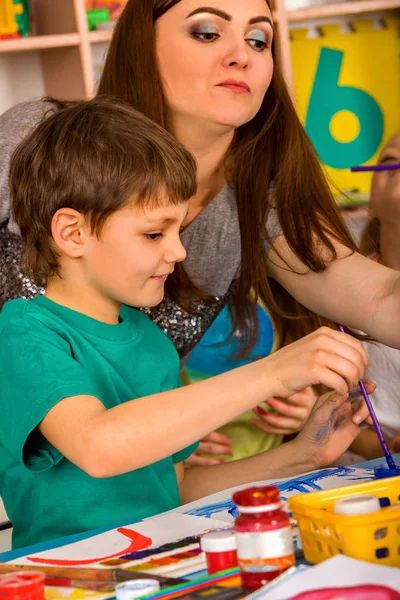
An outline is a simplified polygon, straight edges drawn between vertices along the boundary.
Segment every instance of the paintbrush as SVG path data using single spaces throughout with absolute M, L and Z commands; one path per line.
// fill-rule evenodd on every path
M 400 168 L 400 163 L 392 164 L 394 163 L 390 163 L 386 164 L 381 164 L 366 166 L 359 166 L 350 168 L 351 172 L 375 172 L 384 171 L 399 170 Z
M 359 382 L 360 388 L 368 409 L 374 426 L 380 443 L 384 453 L 389 469 L 397 471 L 398 469 L 388 448 L 381 428 L 377 418 L 370 399 L 365 387 L 364 383 L 360 380 Z M 339 325 L 339 328 L 342 333 L 345 333 L 345 328 L 341 325 Z
M 88 583 L 98 582 L 117 583 L 130 580 L 145 578 L 158 580 L 161 586 L 172 586 L 188 582 L 183 578 L 165 577 L 161 575 L 154 575 L 147 572 L 132 571 L 121 569 L 95 569 L 75 567 L 62 567 L 21 565 L 0 563 L 0 574 L 12 573 L 18 571 L 41 571 L 50 579 L 60 579 L 78 581 L 84 581 Z

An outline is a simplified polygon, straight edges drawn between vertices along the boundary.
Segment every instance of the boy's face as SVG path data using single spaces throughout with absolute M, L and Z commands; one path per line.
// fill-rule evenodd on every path
M 188 210 L 188 203 L 185 202 L 175 206 L 166 204 L 156 208 L 142 208 L 131 204 L 111 215 L 105 223 L 99 238 L 94 233 L 85 238 L 83 261 L 85 277 L 90 288 L 93 292 L 106 300 L 138 307 L 149 307 L 157 305 L 163 299 L 165 280 L 173 272 L 175 263 L 185 260 L 186 252 L 180 241 L 180 230 Z

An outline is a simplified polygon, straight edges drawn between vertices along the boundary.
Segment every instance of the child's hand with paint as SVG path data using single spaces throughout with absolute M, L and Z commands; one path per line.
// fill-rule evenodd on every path
M 360 425 L 365 422 L 371 423 L 368 408 L 363 400 L 354 402 L 348 394 L 341 396 L 336 393 L 328 392 L 318 399 L 308 421 L 293 443 L 297 445 L 299 453 L 311 462 L 313 462 L 320 467 L 328 466 L 344 453 L 360 433 Z M 375 390 L 376 386 L 371 380 L 364 380 L 365 388 L 369 394 Z

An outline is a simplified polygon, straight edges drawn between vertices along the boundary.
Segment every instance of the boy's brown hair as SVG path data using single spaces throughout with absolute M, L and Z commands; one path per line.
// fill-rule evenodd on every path
M 177 204 L 187 200 L 196 193 L 196 165 L 193 157 L 177 140 L 162 128 L 136 110 L 105 98 L 98 98 L 67 106 L 45 118 L 23 141 L 14 153 L 11 161 L 10 178 L 11 211 L 20 229 L 25 248 L 24 265 L 26 273 L 39 285 L 45 285 L 50 277 L 58 272 L 57 253 L 52 242 L 51 229 L 52 218 L 59 209 L 67 207 L 77 210 L 88 218 L 92 232 L 99 236 L 106 219 L 132 200 L 137 206 L 156 205 L 167 196 L 170 203 Z

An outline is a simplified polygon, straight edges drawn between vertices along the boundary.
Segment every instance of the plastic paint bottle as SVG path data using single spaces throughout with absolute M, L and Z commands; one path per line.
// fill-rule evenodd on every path
M 160 584 L 157 580 L 153 579 L 147 579 L 143 578 L 134 580 L 126 581 L 117 585 L 115 589 L 115 593 L 117 600 L 133 600 L 139 597 L 157 593 L 160 589 Z
M 283 503 L 280 497 L 278 488 L 270 486 L 253 487 L 237 492 L 233 496 L 233 501 L 237 507 L 239 515 L 235 522 L 235 529 L 237 544 L 238 563 L 241 571 L 243 589 L 255 590 L 269 582 L 287 569 L 295 564 L 294 548 L 290 520 L 288 514 L 282 510 Z
M 228 531 L 221 531 L 211 532 L 202 536 L 200 539 L 201 550 L 206 553 L 207 570 L 209 575 L 235 567 L 238 565 L 236 546 L 236 537 L 234 532 L 230 530 Z
M 17 572 L 0 576 L 0 600 L 45 600 L 44 588 L 45 574 L 39 571 L 17 571 Z
M 334 511 L 336 514 L 353 516 L 380 512 L 381 509 L 378 497 L 374 495 L 369 494 L 367 495 L 349 497 L 335 501 L 334 506 Z

